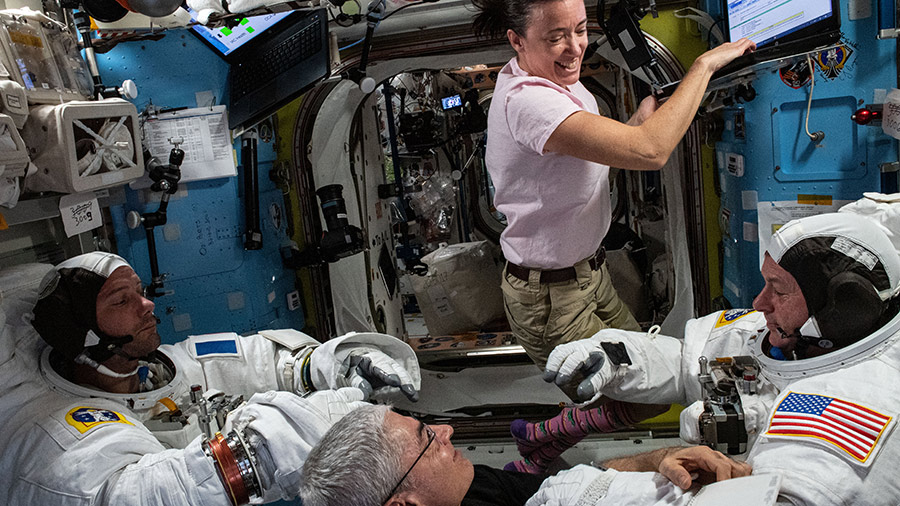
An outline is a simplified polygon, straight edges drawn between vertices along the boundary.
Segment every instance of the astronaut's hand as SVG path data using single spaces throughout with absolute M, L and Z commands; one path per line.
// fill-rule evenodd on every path
M 541 485 L 538 491 L 526 502 L 525 506 L 558 506 L 579 504 L 579 499 L 598 477 L 613 471 L 606 471 L 583 464 L 560 472 L 554 476 L 547 478 Z
M 383 396 L 392 394 L 398 391 L 414 402 L 418 400 L 418 392 L 409 373 L 396 361 L 384 353 L 372 347 L 361 346 L 352 350 L 343 363 L 340 369 L 345 378 L 348 385 L 358 388 L 370 395 Z
M 659 106 L 658 102 L 653 95 L 644 98 L 639 105 L 638 110 L 631 116 L 627 122 L 628 125 L 635 126 L 639 126 L 657 110 Z
M 613 378 L 614 372 L 598 338 L 592 338 L 559 345 L 549 355 L 543 378 L 547 382 L 554 382 L 560 386 L 569 383 L 577 371 L 583 373 L 587 378 L 577 386 L 577 395 L 582 399 L 592 399 L 602 394 L 602 388 Z
M 674 448 L 669 450 L 659 463 L 658 472 L 682 489 L 687 491 L 695 481 L 694 475 L 697 475 L 696 481 L 701 484 L 707 484 L 728 479 L 750 475 L 752 469 L 750 465 L 743 462 L 736 461 L 719 452 L 704 446 L 692 446 L 694 447 Z

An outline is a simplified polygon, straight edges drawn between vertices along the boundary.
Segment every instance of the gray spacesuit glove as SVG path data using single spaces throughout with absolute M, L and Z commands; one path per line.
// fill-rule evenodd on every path
M 699 420 L 701 415 L 704 411 L 704 401 L 696 401 L 681 411 L 680 415 L 680 435 L 681 439 L 690 444 L 700 444 L 702 437 L 699 425 Z
M 569 383 L 577 371 L 582 373 L 587 377 L 577 386 L 577 395 L 582 399 L 589 399 L 594 400 L 602 395 L 602 389 L 615 376 L 609 360 L 601 344 L 602 340 L 595 338 L 571 342 L 557 346 L 549 356 L 543 377 L 546 382 L 554 382 L 560 386 Z
M 612 470 L 604 470 L 583 464 L 560 472 L 554 476 L 547 478 L 541 485 L 538 491 L 526 502 L 525 506 L 592 506 L 605 496 L 611 482 L 617 471 Z
M 343 362 L 339 371 L 344 377 L 348 386 L 356 387 L 373 396 L 378 397 L 387 396 L 399 391 L 412 401 L 418 401 L 418 392 L 415 387 L 412 378 L 406 370 L 392 358 L 375 348 L 362 346 L 353 349 Z
M 311 449 L 334 423 L 352 410 L 364 405 L 364 393 L 355 387 L 315 392 L 304 398 L 289 392 L 275 391 L 254 394 L 248 403 L 230 414 L 224 433 L 234 429 L 240 431 L 255 457 L 256 467 L 266 503 L 279 498 L 288 500 L 297 496 L 301 482 L 303 465 Z

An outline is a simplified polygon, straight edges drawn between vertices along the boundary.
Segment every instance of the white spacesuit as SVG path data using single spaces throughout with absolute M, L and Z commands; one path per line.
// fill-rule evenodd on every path
M 0 441 L 0 500 L 5 504 L 216 504 L 221 505 L 295 498 L 302 466 L 308 451 L 335 420 L 362 402 L 367 393 L 355 385 L 382 396 L 400 389 L 412 398 L 419 385 L 419 372 L 414 353 L 405 343 L 393 337 L 369 333 L 350 334 L 321 344 L 294 330 L 266 331 L 242 338 L 232 333 L 196 336 L 175 345 L 164 345 L 140 362 L 140 393 L 110 393 L 66 380 L 53 366 L 54 356 L 30 323 L 42 274 L 56 271 L 48 266 L 29 264 L 0 272 L 0 423 L 4 428 Z M 118 256 L 93 253 L 88 269 L 106 276 L 125 263 Z M 207 441 L 202 435 L 206 428 L 223 433 Z M 42 296 L 55 288 L 47 275 Z M 85 267 L 84 255 L 60 265 L 58 269 L 79 261 Z M 95 336 L 88 332 L 86 344 L 88 350 Z
M 727 310 L 687 322 L 684 339 L 605 329 L 590 339 L 557 347 L 547 364 L 547 377 L 564 383 L 579 368 L 590 375 L 578 388 L 581 395 L 648 403 L 678 403 L 688 406 L 681 415 L 682 438 L 693 443 L 700 442 L 699 416 L 704 410 L 699 358 L 754 356 L 760 366 L 756 393 L 740 392 L 749 439 L 747 460 L 753 467 L 753 474 L 779 476 L 781 481 L 777 504 L 821 506 L 834 505 L 896 505 L 900 499 L 900 488 L 895 467 L 900 461 L 900 436 L 893 433 L 900 410 L 900 330 L 897 296 L 900 291 L 900 257 L 883 231 L 873 221 L 853 214 L 841 213 L 798 219 L 782 227 L 773 237 L 762 272 L 767 284 L 754 304 L 761 311 Z M 528 506 L 548 504 L 644 505 L 655 504 L 689 504 L 695 492 L 683 492 L 654 473 L 616 473 L 578 466 L 576 480 L 563 476 L 549 479 Z M 764 302 L 789 298 L 777 277 L 768 276 L 776 265 L 795 282 L 806 303 L 791 315 Z M 786 359 L 775 343 L 792 343 Z M 805 314 L 795 326 L 783 322 Z

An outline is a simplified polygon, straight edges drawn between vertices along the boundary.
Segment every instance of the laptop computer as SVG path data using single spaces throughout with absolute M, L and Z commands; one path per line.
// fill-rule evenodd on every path
M 736 41 L 746 36 L 758 44 L 756 51 L 742 55 L 714 73 L 710 81 L 709 90 L 726 87 L 736 78 L 772 66 L 780 66 L 782 60 L 831 46 L 841 40 L 839 0 L 723 0 L 723 10 L 726 26 L 726 41 Z M 676 82 L 665 85 L 662 89 L 662 96 L 669 96 L 677 86 Z
M 234 27 L 208 28 L 202 25 L 194 25 L 190 30 L 229 64 L 229 93 L 228 116 L 230 129 L 249 128 L 330 75 L 328 43 L 327 11 L 323 8 L 313 10 L 273 13 L 240 19 Z

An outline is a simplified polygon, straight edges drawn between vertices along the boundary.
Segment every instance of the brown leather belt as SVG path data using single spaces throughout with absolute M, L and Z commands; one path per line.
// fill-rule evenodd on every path
M 574 266 L 565 268 L 548 270 L 540 270 L 540 283 L 555 283 L 568 281 L 577 278 L 576 270 Z M 530 271 L 535 269 L 531 269 L 517 265 L 507 261 L 507 272 L 518 279 L 525 281 L 529 280 Z M 598 270 L 602 265 L 605 260 L 605 248 L 601 247 L 596 254 L 587 260 L 591 270 Z

